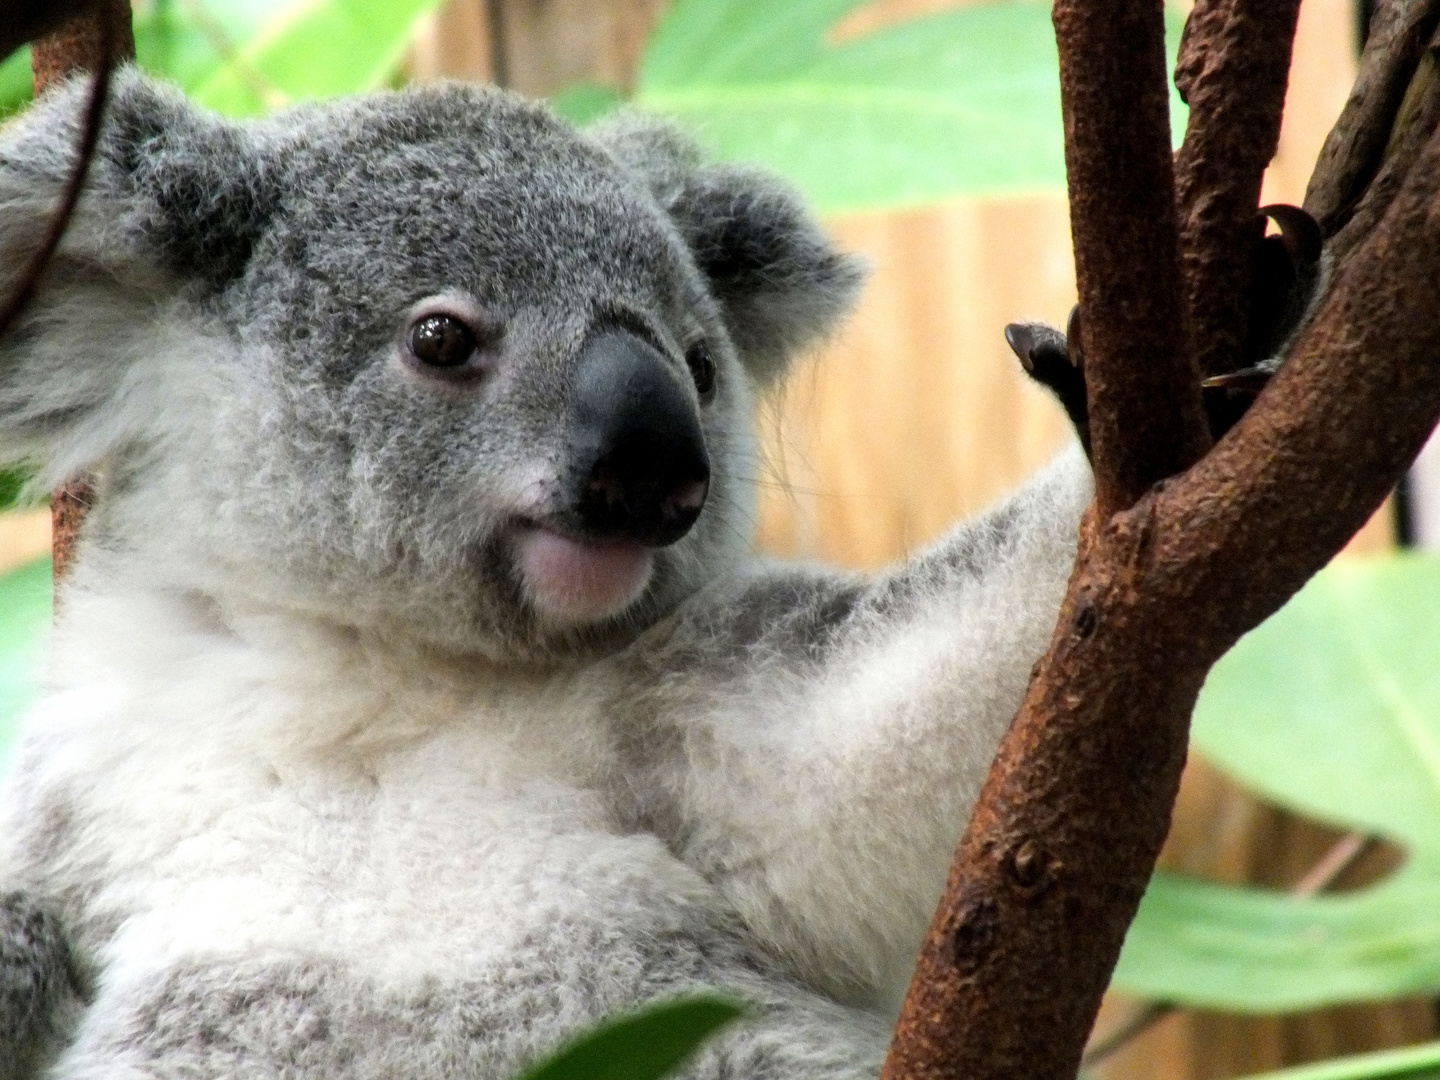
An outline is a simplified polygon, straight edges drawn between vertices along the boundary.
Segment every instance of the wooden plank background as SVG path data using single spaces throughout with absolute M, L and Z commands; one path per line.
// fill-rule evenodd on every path
M 875 567 L 938 535 L 952 522 L 989 504 L 1048 458 L 1067 436 L 1067 423 L 1050 399 L 1027 381 L 1000 336 L 1004 323 L 1026 317 L 1063 323 L 1075 295 L 1064 195 L 1055 192 L 1008 199 L 965 200 L 903 213 L 851 215 L 830 223 L 841 243 L 869 258 L 874 275 L 857 316 L 822 354 L 800 365 L 763 416 L 767 462 L 757 528 L 762 549 L 861 567 Z M 410 64 L 414 77 L 491 79 L 498 68 L 518 91 L 544 95 L 584 79 L 628 87 L 647 33 L 666 0 L 454 0 L 416 39 Z M 1430 1001 L 1337 1009 L 1293 1018 L 1250 1018 L 1185 1011 L 1164 1021 L 1101 1071 L 1110 1080 L 1184 1080 L 1231 1076 L 1350 1051 L 1414 1041 L 1434 1034 L 1435 1009 Z M 1255 802 L 1206 767 L 1191 762 L 1165 858 L 1168 865 L 1226 880 L 1285 885 L 1298 879 L 1333 839 L 1333 834 Z M 1354 78 L 1353 0 L 1304 0 L 1280 151 L 1267 176 L 1265 200 L 1299 203 L 1316 153 Z M 49 541 L 46 515 L 0 515 L 0 570 L 39 555 Z M 840 31 L 854 34 L 907 15 L 956 5 L 957 0 L 883 0 L 859 10 Z M 1373 550 L 1390 544 L 1389 512 L 1382 510 L 1351 550 Z M 1107 1002 L 1098 1030 L 1121 1021 L 1135 1005 L 1115 998 Z M 1382 873 L 1396 856 L 1382 851 L 1353 877 Z

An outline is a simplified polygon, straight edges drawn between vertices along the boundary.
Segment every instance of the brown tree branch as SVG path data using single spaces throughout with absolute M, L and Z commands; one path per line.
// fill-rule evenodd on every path
M 26 43 L 51 34 L 87 7 L 86 0 L 8 0 L 0 6 L 0 58 L 7 57 Z
M 1112 450 L 1096 454 L 1097 500 L 1082 529 L 1080 551 L 1056 631 L 981 794 L 920 958 L 886 1067 L 886 1080 L 1073 1078 L 1098 1004 L 1164 839 L 1186 749 L 1189 718 L 1207 669 L 1244 633 L 1274 611 L 1333 556 L 1376 508 L 1425 440 L 1440 412 L 1440 320 L 1433 311 L 1433 282 L 1440 278 L 1440 136 L 1431 137 L 1371 235 L 1355 248 L 1294 351 L 1244 419 L 1198 462 L 1174 478 L 1192 444 L 1130 418 L 1155 405 L 1163 417 L 1199 412 L 1192 383 L 1164 396 L 1187 366 L 1177 344 L 1119 356 L 1139 312 L 1166 310 L 1179 277 L 1174 243 L 1138 252 L 1133 231 L 1119 230 L 1117 251 L 1091 250 L 1109 242 L 1096 203 L 1152 214 L 1156 174 L 1145 154 L 1117 154 L 1117 172 L 1090 158 L 1106 146 L 1096 127 L 1125 131 L 1125 138 L 1156 138 L 1126 72 L 1152 69 L 1158 5 L 1102 5 L 1095 0 L 1062 0 L 1057 4 L 1077 261 L 1085 321 L 1087 384 L 1093 354 L 1105 370 L 1092 391 L 1092 416 L 1104 411 Z M 1130 504 L 1121 498 L 1153 445 L 1157 481 Z M 1100 278 L 1132 290 L 1094 305 Z M 1127 277 L 1106 263 L 1123 258 L 1135 263 Z
M 1345 224 L 1375 174 L 1390 136 L 1391 125 L 1426 45 L 1440 20 L 1440 0 L 1380 0 L 1372 17 L 1357 79 L 1338 121 L 1323 146 L 1305 196 L 1304 207 L 1318 220 L 1326 237 L 1335 234 Z
M 35 42 L 32 54 L 36 95 L 81 69 L 96 72 L 96 91 L 92 94 L 91 109 L 96 121 L 93 130 L 87 120 L 87 147 L 83 147 L 77 173 L 81 181 L 93 150 L 110 70 L 115 64 L 136 56 L 129 0 L 94 0 L 85 7 L 85 13 L 71 20 L 53 34 Z M 70 564 L 84 515 L 94 498 L 93 484 L 82 476 L 69 482 L 51 496 L 53 572 L 57 583 L 62 580 Z M 54 237 L 57 244 L 75 203 L 72 198 L 57 221 Z M 80 188 L 77 184 L 73 195 L 78 198 Z
M 1349 216 L 1328 241 L 1326 247 L 1332 259 L 1343 261 L 1353 248 L 1372 232 L 1412 168 L 1440 119 L 1440 66 L 1435 52 L 1440 45 L 1440 29 L 1436 29 L 1412 72 L 1410 81 L 1393 114 L 1375 113 L 1370 117 L 1376 133 L 1387 133 L 1374 178 L 1348 209 Z M 1341 220 L 1341 215 L 1331 215 L 1332 224 Z
M 1430 212 L 1440 191 L 1440 140 L 1433 140 L 1385 220 L 1342 275 L 1298 349 L 1240 424 L 1184 476 L 1156 487 L 1131 508 L 1103 522 L 1092 511 L 1055 636 L 985 785 L 924 947 L 887 1067 L 887 1078 L 1072 1078 L 1106 983 L 1163 841 L 1185 753 L 1189 717 L 1207 670 L 1239 636 L 1275 610 L 1336 552 L 1379 504 L 1440 417 L 1440 320 L 1434 317 L 1431 283 L 1440 275 L 1440 214 Z
M 1080 308 L 1084 324 L 1085 367 L 1097 501 L 1102 517 L 1131 505 L 1150 485 L 1191 465 L 1210 442 L 1199 395 L 1199 380 L 1186 349 L 1175 218 L 1162 2 L 1158 0 L 1126 0 L 1102 8 L 1080 0 L 1056 0 L 1054 18 L 1060 49 L 1062 100 Z
M 67 22 L 53 33 L 34 42 L 32 57 L 35 91 L 38 96 L 56 82 L 64 80 L 77 71 L 98 72 L 108 65 L 135 58 L 135 50 L 129 0 L 91 0 L 83 5 L 83 13 Z
M 1251 252 L 1263 236 L 1264 220 L 1257 214 L 1264 171 L 1276 151 L 1300 0 L 1199 0 L 1187 23 L 1185 67 L 1177 68 L 1177 84 L 1183 76 L 1190 112 L 1185 140 L 1176 158 L 1176 184 L 1183 272 L 1196 366 L 1205 377 L 1228 373 L 1239 368 L 1248 324 L 1252 268 Z

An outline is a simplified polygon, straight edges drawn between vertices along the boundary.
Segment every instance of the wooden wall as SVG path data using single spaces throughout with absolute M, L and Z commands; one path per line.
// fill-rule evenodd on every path
M 1067 437 L 1067 422 L 1048 397 L 1027 382 L 1000 335 L 1005 322 L 1028 317 L 1063 323 L 1075 295 L 1064 195 L 1059 192 L 1009 199 L 967 200 L 905 213 L 853 215 L 830 223 L 841 243 L 869 258 L 875 274 L 856 318 L 821 355 L 801 364 L 764 416 L 767 465 L 758 524 L 759 544 L 769 550 L 869 568 L 893 559 L 1003 494 L 1044 461 Z M 455 0 L 417 38 L 410 66 L 417 77 L 451 76 L 488 79 L 499 70 L 507 84 L 528 93 L 546 94 L 583 79 L 628 86 L 647 31 L 666 0 Z M 1300 1018 L 1260 1019 L 1182 1012 L 1164 1021 L 1103 1070 L 1113 1080 L 1180 1080 L 1230 1076 L 1347 1051 L 1418 1040 L 1433 1033 L 1434 1011 L 1428 1001 L 1334 1011 Z M 1230 880 L 1284 885 L 1300 877 L 1333 836 L 1259 804 L 1199 764 L 1188 770 L 1166 859 L 1169 865 Z M 1311 163 L 1354 78 L 1353 0 L 1305 0 L 1281 147 L 1266 180 L 1265 201 L 1300 202 Z M 47 519 L 33 515 L 0 519 L 0 569 L 44 549 Z M 901 15 L 948 6 L 957 0 L 887 0 L 858 11 L 844 29 L 852 33 Z M 1371 550 L 1389 543 L 1388 517 L 1382 512 L 1355 547 Z M 1099 1030 L 1122 1020 L 1135 1006 L 1119 999 L 1108 1002 Z M 1377 873 L 1394 854 L 1380 854 L 1363 873 Z

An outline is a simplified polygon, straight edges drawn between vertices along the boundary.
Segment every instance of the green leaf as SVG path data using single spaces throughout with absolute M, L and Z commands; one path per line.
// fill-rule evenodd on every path
M 40 646 L 51 621 L 51 563 L 48 558 L 31 563 L 0 578 L 0 761 L 4 758 L 13 737 L 15 721 L 33 696 Z
M 697 996 L 651 1006 L 635 1013 L 605 1023 L 526 1072 L 521 1080 L 660 1080 L 685 1064 L 709 1038 L 744 1014 L 743 1008 L 731 1000 L 710 996 Z
M 568 88 L 552 98 L 551 103 L 555 110 L 577 125 L 584 125 L 594 122 L 620 106 L 624 100 L 620 92 L 611 87 L 595 83 L 579 83 Z
M 23 108 L 31 99 L 33 87 L 31 52 L 28 45 L 14 52 L 0 64 L 0 120 Z
M 1408 1080 L 1431 1080 L 1440 1076 L 1440 1042 L 1431 1042 L 1411 1047 L 1347 1056 L 1317 1063 L 1253 1075 L 1245 1080 L 1385 1080 L 1404 1077 Z
M 188 88 L 198 102 L 238 116 L 257 114 L 288 101 L 335 96 L 383 86 L 414 32 L 417 22 L 437 7 L 440 0 L 293 0 L 272 6 L 266 21 L 249 33 L 240 32 L 231 38 L 237 44 L 232 56 L 209 77 Z M 234 17 L 241 7 L 233 2 L 215 7 Z
M 862 6 L 869 0 L 790 0 L 782 5 L 769 0 L 680 0 L 671 7 L 649 41 L 638 72 L 641 85 L 653 88 L 681 88 L 697 84 L 756 83 L 798 75 L 822 52 L 825 33 L 849 12 Z
M 720 158 L 760 161 L 792 178 L 823 211 L 912 205 L 955 196 L 1064 188 L 1065 178 L 1057 58 L 1049 4 L 1033 0 L 994 0 L 911 20 L 838 44 L 826 40 L 836 21 L 861 4 L 855 0 L 793 0 L 782 5 L 758 0 L 682 0 L 673 7 L 647 47 L 634 100 L 639 106 L 675 117 L 698 133 Z M 1184 127 L 1184 106 L 1172 94 L 1172 120 L 1177 140 Z M 1181 23 L 1172 12 L 1168 22 L 1172 59 Z
M 439 6 L 440 0 L 186 0 L 155 0 L 137 9 L 134 20 L 137 63 L 150 72 L 175 82 L 201 104 L 235 115 L 253 115 L 290 102 L 359 92 L 387 85 L 419 20 Z M 29 49 L 0 65 L 0 115 L 17 109 L 30 99 Z
M 26 480 L 25 474 L 21 470 L 15 469 L 0 470 L 0 512 L 8 509 L 15 505 L 20 499 Z
M 1113 985 L 1131 994 L 1195 1005 L 1252 1011 L 1281 1011 L 1440 990 L 1440 732 L 1440 557 L 1402 553 L 1378 559 L 1341 561 L 1324 571 L 1274 617 L 1245 638 L 1213 669 L 1196 710 L 1194 747 L 1223 770 L 1271 801 L 1324 822 L 1390 838 L 1407 849 L 1402 869 L 1373 887 L 1337 895 L 1301 900 L 1268 890 L 1228 887 L 1157 873 L 1126 943 Z

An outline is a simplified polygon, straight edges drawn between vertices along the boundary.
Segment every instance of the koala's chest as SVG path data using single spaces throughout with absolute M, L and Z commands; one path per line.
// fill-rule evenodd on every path
M 104 773 L 71 786 L 73 830 L 44 861 L 60 888 L 88 895 L 87 920 L 102 936 L 89 942 L 107 963 L 177 964 L 193 956 L 294 954 L 324 957 L 359 966 L 379 979 L 459 976 L 499 964 L 559 934 L 573 940 L 645 940 L 689 932 L 718 905 L 707 884 L 649 835 L 624 832 L 607 789 L 591 775 L 604 751 L 576 730 L 576 748 L 548 746 L 542 733 L 492 738 L 458 726 L 393 749 L 264 754 L 252 746 L 148 748 L 112 761 Z

